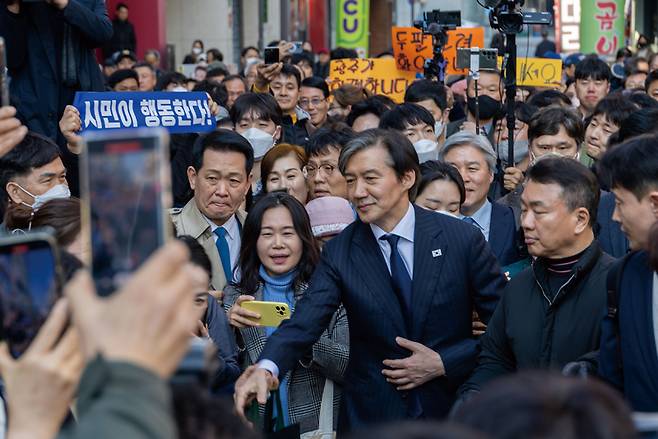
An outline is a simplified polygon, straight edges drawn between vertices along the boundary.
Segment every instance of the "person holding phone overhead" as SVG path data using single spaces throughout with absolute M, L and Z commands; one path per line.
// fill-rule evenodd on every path
M 225 288 L 224 305 L 228 312 L 229 322 L 235 328 L 239 347 L 244 351 L 242 361 L 245 368 L 256 363 L 269 337 L 275 332 L 276 328 L 259 326 L 259 314 L 248 311 L 242 306 L 244 302 L 253 300 L 286 303 L 293 312 L 296 303 L 304 294 L 308 287 L 308 282 L 319 260 L 319 250 L 313 236 L 309 218 L 303 205 L 292 196 L 285 193 L 275 192 L 267 195 L 254 206 L 245 223 L 239 265 L 242 274 L 241 281 Z M 301 359 L 287 374 L 281 376 L 280 393 L 286 426 L 299 423 L 301 433 L 318 429 L 321 402 L 320 398 L 327 379 L 341 383 L 348 361 L 349 354 L 348 339 L 348 325 L 345 311 L 341 305 L 332 316 L 331 321 L 305 358 Z M 334 397 L 333 420 L 338 419 L 338 390 L 337 386 Z

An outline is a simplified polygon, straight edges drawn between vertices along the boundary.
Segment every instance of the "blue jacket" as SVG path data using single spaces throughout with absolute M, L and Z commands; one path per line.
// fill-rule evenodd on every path
M 628 252 L 629 248 L 628 240 L 621 230 L 620 224 L 612 220 L 615 207 L 615 198 L 613 193 L 602 191 L 597 215 L 597 238 L 603 251 L 616 258 L 621 258 Z
M 19 14 L 10 13 L 3 4 L 0 8 L 0 35 L 5 39 L 7 47 L 7 63 L 11 79 L 10 90 L 12 104 L 17 107 L 19 119 L 31 130 L 56 140 L 58 133 L 58 123 L 66 105 L 72 103 L 75 90 L 104 91 L 103 79 L 93 50 L 108 41 L 112 35 L 112 24 L 108 17 L 104 0 L 69 0 L 68 5 L 61 11 L 45 2 L 22 2 Z M 75 60 L 77 84 L 70 86 L 64 84 L 62 70 L 65 23 L 70 24 L 71 36 L 71 60 Z
M 454 401 L 456 390 L 474 368 L 479 350 L 478 341 L 472 335 L 472 313 L 475 308 L 484 322 L 488 322 L 499 299 L 499 292 L 505 283 L 500 267 L 481 233 L 475 228 L 457 219 L 415 207 L 414 264 L 411 321 L 409 330 L 392 285 L 386 263 L 369 225 L 357 220 L 324 247 L 320 263 L 311 280 L 309 290 L 297 303 L 295 313 L 268 340 L 260 359 L 269 359 L 278 365 L 281 376 L 294 367 L 321 335 L 341 303 L 345 307 L 350 325 L 350 358 L 345 377 L 345 385 L 338 428 L 342 432 L 379 422 L 400 420 L 408 417 L 410 399 L 409 392 L 399 391 L 382 376 L 383 360 L 406 358 L 410 353 L 396 344 L 395 337 L 399 336 L 418 342 L 438 352 L 444 363 L 446 375 L 428 382 L 414 391 L 413 399 L 420 401 L 425 418 L 445 417 Z
M 653 327 L 652 302 L 653 272 L 649 265 L 648 254 L 643 251 L 629 256 L 623 268 L 619 285 L 610 285 L 616 279 L 609 279 L 608 289 L 615 288 L 616 292 L 618 312 L 615 319 L 607 315 L 603 321 L 599 363 L 599 372 L 602 378 L 623 392 L 634 411 L 647 412 L 658 412 L 658 354 L 656 350 Z

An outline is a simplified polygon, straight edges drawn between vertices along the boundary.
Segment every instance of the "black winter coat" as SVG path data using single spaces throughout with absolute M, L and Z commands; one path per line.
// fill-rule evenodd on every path
M 481 351 L 475 371 L 461 389 L 460 393 L 473 390 L 480 390 L 483 385 L 494 378 L 523 369 L 547 369 L 560 370 L 567 364 L 599 349 L 602 319 L 606 312 L 606 278 L 608 270 L 615 260 L 601 251 L 598 241 L 594 241 L 577 262 L 570 276 L 551 301 L 547 283 L 546 261 L 540 258 L 509 282 L 481 340 Z

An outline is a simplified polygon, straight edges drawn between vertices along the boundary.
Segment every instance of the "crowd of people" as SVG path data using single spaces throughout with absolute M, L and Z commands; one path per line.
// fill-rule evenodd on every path
M 499 70 L 481 70 L 478 82 L 469 76 L 448 76 L 446 84 L 419 78 L 407 88 L 402 104 L 350 83 L 330 91 L 327 80 L 330 59 L 357 57 L 351 49 L 318 50 L 277 40 L 280 62 L 266 64 L 258 47 L 244 47 L 237 72 L 229 72 L 221 52 L 195 40 L 183 63 L 196 65 L 191 76 L 163 69 L 155 49 L 138 60 L 127 6 L 119 3 L 112 23 L 101 0 L 5 1 L 0 7 L 0 35 L 6 39 L 12 106 L 0 108 L 0 236 L 53 228 L 66 281 L 62 296 L 23 355 L 13 359 L 4 342 L 0 347 L 0 369 L 9 438 L 217 438 L 298 437 L 449 438 L 637 438 L 632 412 L 658 412 L 658 57 L 645 45 L 639 54 L 624 48 L 616 60 L 626 70 L 621 78 L 597 55 L 565 55 L 561 88 L 519 87 L 514 105 L 515 127 L 506 126 L 504 81 Z M 210 133 L 171 134 L 170 153 L 173 208 L 167 212 L 176 239 L 161 248 L 109 298 L 99 298 L 85 264 L 95 249 L 83 231 L 78 176 L 82 121 L 72 102 L 75 91 L 201 91 L 207 93 L 218 126 Z M 260 324 L 264 316 L 248 306 L 253 301 L 276 302 L 292 314 L 277 327 Z M 109 203 L 94 211 L 118 237 L 127 226 Z M 109 164 L 103 180 L 121 179 L 124 199 L 131 198 L 130 184 L 142 177 L 114 172 Z M 157 238 L 141 224 L 134 246 Z M 107 61 L 99 66 L 91 49 L 102 46 Z M 508 133 L 513 132 L 514 154 L 508 150 Z

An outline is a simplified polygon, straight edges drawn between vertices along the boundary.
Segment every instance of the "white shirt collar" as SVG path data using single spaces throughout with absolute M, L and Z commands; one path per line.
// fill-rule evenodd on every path
M 234 213 L 222 226 L 219 226 L 211 220 L 204 215 L 204 219 L 206 220 L 210 227 L 213 234 L 217 228 L 222 227 L 226 230 L 229 239 L 235 239 L 239 234 L 239 230 L 237 220 Z
M 415 222 L 415 211 L 412 204 L 410 202 L 409 204 L 407 212 L 390 233 L 391 234 L 399 236 L 404 239 L 413 243 L 414 242 Z M 383 236 L 389 234 L 375 224 L 370 224 L 371 229 L 376 239 L 378 240 Z

